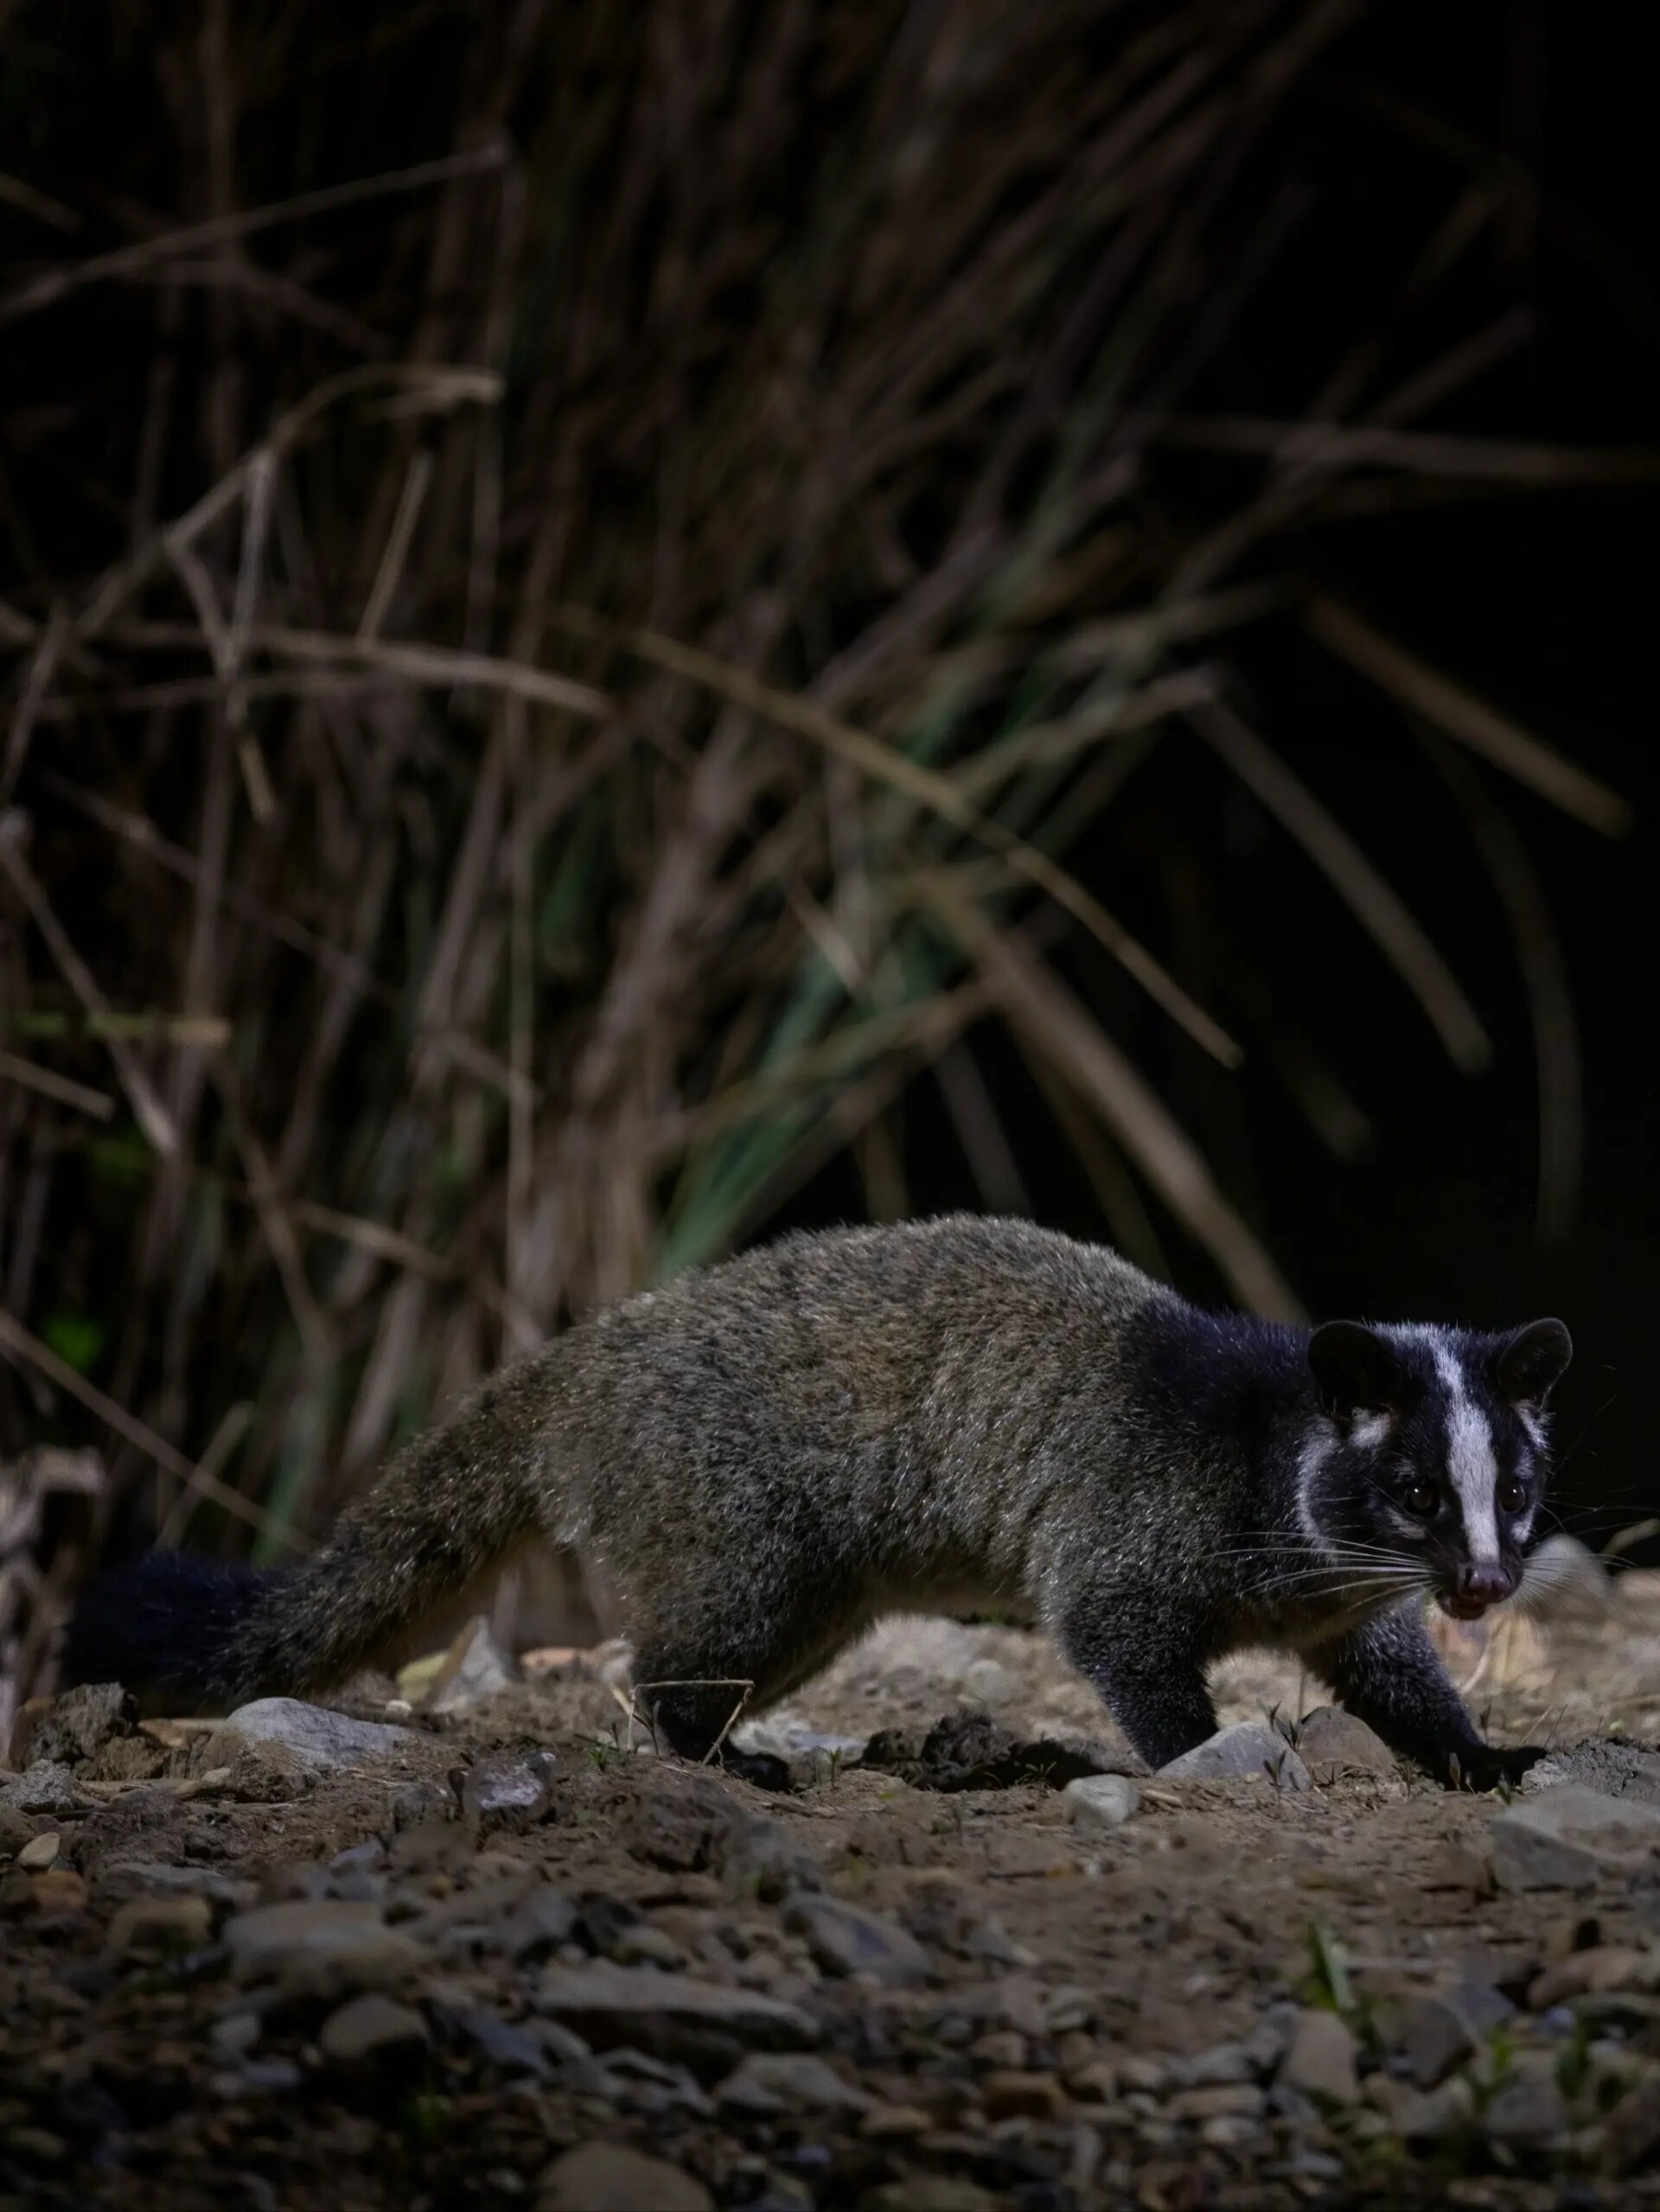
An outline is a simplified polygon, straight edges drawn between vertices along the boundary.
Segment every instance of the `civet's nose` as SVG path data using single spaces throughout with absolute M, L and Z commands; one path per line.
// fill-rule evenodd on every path
M 1457 1594 L 1460 1600 L 1473 1606 L 1494 1605 L 1511 1597 L 1516 1586 L 1516 1577 L 1507 1566 L 1497 1561 L 1465 1563 L 1458 1571 Z

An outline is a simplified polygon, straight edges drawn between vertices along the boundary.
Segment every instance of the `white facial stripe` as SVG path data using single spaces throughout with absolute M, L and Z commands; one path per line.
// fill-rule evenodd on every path
M 1448 1471 L 1459 1501 L 1468 1552 L 1472 1563 L 1495 1562 L 1499 1555 L 1495 1495 L 1498 1473 L 1491 1427 L 1485 1414 L 1472 1401 L 1466 1391 L 1465 1376 L 1455 1353 L 1442 1341 L 1432 1347 L 1438 1374 L 1447 1394 Z
M 1297 1493 L 1297 1518 L 1303 1534 L 1316 1544 L 1322 1542 L 1321 1533 L 1312 1509 L 1311 1489 L 1325 1463 L 1335 1447 L 1334 1438 L 1325 1435 L 1315 1435 L 1306 1440 L 1299 1457 Z
M 1366 1449 L 1374 1449 L 1389 1437 L 1392 1425 L 1392 1418 L 1388 1412 L 1380 1411 L 1364 1413 L 1355 1420 L 1350 1431 L 1350 1441 Z

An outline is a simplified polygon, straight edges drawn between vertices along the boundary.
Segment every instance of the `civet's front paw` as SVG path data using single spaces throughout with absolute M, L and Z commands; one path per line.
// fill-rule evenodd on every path
M 1466 1748 L 1448 1756 L 1446 1778 L 1449 1787 L 1479 1794 L 1504 1788 L 1514 1788 L 1531 1768 L 1547 1756 L 1544 1746 L 1495 1747 L 1484 1745 Z

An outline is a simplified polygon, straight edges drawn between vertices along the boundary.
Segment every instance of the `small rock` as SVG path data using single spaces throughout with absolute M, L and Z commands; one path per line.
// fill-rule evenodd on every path
M 514 1961 L 531 1961 L 545 1957 L 570 1939 L 578 1920 L 578 1908 L 573 1900 L 549 1884 L 538 1888 L 500 1925 L 492 1936 L 492 1947 L 499 1948 Z
M 1511 2010 L 1497 1992 L 1468 1984 L 1459 1990 L 1411 1997 L 1384 2011 L 1378 2024 L 1386 2048 L 1400 2061 L 1410 2081 L 1420 2090 L 1434 2089 L 1475 2054 L 1486 2031 Z
M 13 1858 L 32 1838 L 35 1833 L 32 1821 L 23 1813 L 7 1803 L 0 1802 L 0 1858 Z
M 91 1759 L 114 1737 L 131 1735 L 137 1724 L 137 1709 L 135 1702 L 119 1683 L 79 1686 L 52 1699 L 31 1699 L 20 1712 L 13 1731 L 10 1758 L 14 1765 L 25 1769 L 39 1762 L 73 1764 Z
M 1605 1941 L 1604 1923 L 1595 1913 L 1572 1909 L 1548 1918 L 1539 1933 L 1538 1947 L 1546 1962 L 1557 1962 L 1583 1950 L 1597 1947 Z
M 1472 2124 L 1475 2105 L 1474 2089 L 1466 2076 L 1456 2074 L 1427 2093 L 1406 2082 L 1382 2076 L 1372 2077 L 1379 2106 L 1390 2130 L 1409 2144 L 1430 2145 L 1461 2133 Z
M 1334 2011 L 1307 2007 L 1297 2014 L 1276 2079 L 1280 2087 L 1296 2089 L 1322 2104 L 1349 2107 L 1358 2100 L 1359 2088 L 1356 2069 L 1357 2046 L 1352 2032 Z
M 624 1936 L 642 1925 L 640 1909 L 624 1900 L 600 1894 L 591 1894 L 584 1898 L 578 1910 L 575 1940 L 596 1955 L 610 1956 Z
M 1344 2178 L 1347 2171 L 1343 2160 L 1331 2154 L 1311 2150 L 1299 2150 L 1285 2162 L 1283 2170 L 1288 2178 L 1317 2182 L 1335 2182 Z
M 105 1864 L 98 1873 L 100 1896 L 118 1899 L 136 1896 L 151 1897 L 201 1897 L 213 1905 L 239 1910 L 251 1909 L 259 1900 L 259 1884 L 251 1879 L 233 1877 L 208 1867 L 167 1865 L 150 1861 L 124 1859 Z
M 917 2172 L 867 2191 L 859 2197 L 859 2212 L 999 2212 L 999 2204 L 1007 2202 L 967 2177 Z
M 1066 2085 L 1074 2097 L 1082 2103 L 1096 2105 L 1111 2104 L 1117 2099 L 1120 2085 L 1120 2068 L 1111 2060 L 1098 2057 L 1068 2071 L 1065 2076 Z
M 619 1965 L 651 1964 L 673 1971 L 685 1967 L 688 1962 L 686 1952 L 662 1930 L 645 1923 L 622 1930 L 606 1954 Z
M 1515 2003 L 1492 1983 L 1471 1972 L 1451 1991 L 1451 2001 L 1459 2008 L 1478 2037 L 1484 2037 L 1493 2029 L 1512 2019 L 1516 2009 Z
M 538 2182 L 535 2212 L 712 2212 L 712 2199 L 702 2184 L 679 2167 L 618 2144 L 591 2140 L 564 2153 L 544 2170 Z
M 1121 1826 L 1133 1816 L 1140 1805 L 1140 1791 L 1135 1782 L 1128 1776 L 1104 1775 L 1082 1777 L 1068 1783 L 1061 1793 L 1063 1805 L 1069 1820 L 1084 1833 L 1099 1832 Z
M 1501 1887 L 1515 1890 L 1555 1887 L 1587 1889 L 1604 1878 L 1650 1880 L 1660 1875 L 1660 1807 L 1628 1796 L 1618 1799 L 1576 1784 L 1564 1783 L 1515 1802 L 1493 1820 L 1489 1834 L 1494 1876 Z
M 17 2157 L 30 2164 L 42 2165 L 56 2165 L 67 2156 L 69 2147 L 63 2139 L 48 2131 L 31 2126 L 9 2127 L 5 2139 L 7 2148 Z
M 1210 2146 L 1226 2149 L 1235 2149 L 1255 2139 L 1261 2125 L 1258 2119 L 1242 2114 L 1218 2114 L 1203 2122 L 1200 2128 L 1200 2139 Z
M 549 2068 L 540 2040 L 525 2026 L 507 2021 L 494 2012 L 474 2007 L 463 2007 L 447 2011 L 446 2017 L 456 2030 L 474 2042 L 491 2062 L 507 2071 L 546 2076 Z M 583 2045 L 583 2056 L 587 2056 L 587 2047 Z
M 1000 1921 L 994 1916 L 979 1912 L 962 1932 L 960 1944 L 965 1956 L 987 1965 L 1006 1967 L 1018 1965 L 1029 1957 L 1013 1941 Z
M 584 2038 L 553 2019 L 527 2022 L 544 2051 L 555 2063 L 565 2085 L 582 2094 L 614 2097 L 614 2085 Z
M 1660 1804 L 1660 1753 L 1610 1738 L 1592 1738 L 1554 1751 L 1536 1763 L 1523 1778 L 1520 1789 L 1527 1796 L 1567 1786 L 1575 1786 L 1608 1796 Z
M 1012 1973 L 1002 1977 L 987 1994 L 983 2009 L 984 2016 L 1025 2037 L 1039 2038 L 1048 2033 L 1050 2025 L 1044 1992 L 1032 1975 L 1023 1973 Z
M 223 1933 L 236 1977 L 244 1981 L 275 1980 L 285 1994 L 324 1997 L 399 1984 L 419 1966 L 421 1948 L 405 1932 L 386 1926 L 377 1906 L 365 1903 L 303 1899 L 257 1908 L 228 1920 Z
M 329 2017 L 319 2035 L 319 2046 L 329 2062 L 344 2069 L 386 2069 L 406 2063 L 425 2052 L 428 2043 L 427 2030 L 419 2012 L 375 1991 L 353 1998 Z
M 177 1796 L 182 1802 L 193 1801 L 199 1798 L 236 1794 L 234 1788 L 235 1768 L 229 1764 L 212 1768 L 184 1782 L 178 1787 Z
M 1583 2094 L 1587 2103 L 1598 2112 L 1607 2113 L 1635 2090 L 1659 2079 L 1653 2060 L 1621 2041 L 1599 2037 L 1587 2043 Z M 1562 2024 L 1562 2032 L 1572 2033 L 1574 2024 L 1571 2015 Z
M 331 1710 L 291 1699 L 275 1697 L 255 1700 L 235 1709 L 208 1740 L 201 1759 L 204 1769 L 233 1764 L 236 1753 L 250 1745 L 278 1746 L 317 1773 L 355 1769 L 394 1757 L 425 1740 L 416 1731 L 378 1723 L 355 1720 Z
M 513 1686 L 520 1678 L 509 1655 L 497 1643 L 483 1615 L 469 1621 L 444 1654 L 419 1699 L 421 1710 L 437 1715 L 464 1712 L 488 1697 Z
M 229 2014 L 216 2021 L 209 2030 L 209 2041 L 216 2056 L 227 2062 L 242 2058 L 258 2044 L 263 2031 L 262 2022 L 257 2014 L 245 2011 Z
M 1427 1890 L 1464 1890 L 1474 1897 L 1488 1898 L 1495 1893 L 1491 1863 L 1487 1857 L 1461 1845 L 1447 1842 L 1435 1847 L 1430 1857 L 1422 1879 Z
M 851 1765 L 865 1751 L 865 1738 L 825 1732 L 813 1727 L 805 1718 L 787 1709 L 779 1709 L 733 1728 L 730 1739 L 737 1749 L 780 1757 L 790 1762 L 814 1763 L 821 1757 L 827 1773 L 833 1765 Z
M 495 1947 L 509 1913 L 520 1903 L 534 1876 L 533 1867 L 521 1863 L 517 1871 L 497 1878 L 479 1880 L 467 1886 L 444 1886 L 444 1877 L 438 1877 L 439 1893 L 412 1917 L 403 1917 L 412 1900 L 406 1889 L 398 1896 L 393 1909 L 405 1931 L 419 1943 L 434 1944 L 450 1955 Z
M 53 1865 L 58 1855 L 61 1844 L 61 1838 L 57 1833 L 47 1832 L 34 1836 L 16 1854 L 16 1862 L 19 1866 L 31 1872 L 43 1871 Z
M 370 1837 L 354 1845 L 344 1847 L 335 1854 L 329 1862 L 330 1874 L 368 1872 L 377 1871 L 385 1866 L 387 1854 L 384 1845 L 378 1837 Z
M 1244 2037 L 1239 2048 L 1244 2052 L 1255 2078 L 1266 2079 L 1275 2071 L 1283 2055 L 1299 2008 L 1282 1999 L 1271 2005 Z
M 1598 1946 L 1574 1953 L 1544 1969 L 1528 1988 L 1527 1999 L 1529 2009 L 1538 2013 L 1588 1994 L 1612 1992 L 1645 1977 L 1649 1955 L 1627 1947 Z
M 30 1900 L 37 1912 L 50 1916 L 84 1912 L 87 1901 L 86 1885 L 80 1875 L 69 1870 L 54 1868 L 29 1877 Z
M 74 1812 L 81 1801 L 70 1769 L 61 1762 L 40 1761 L 31 1765 L 17 1777 L 0 1787 L 0 1805 L 19 1813 L 59 1817 Z
M 1270 1781 L 1276 1788 L 1294 1792 L 1310 1788 L 1310 1775 L 1301 1757 L 1267 1721 L 1247 1722 L 1229 1726 L 1159 1769 L 1162 1779 L 1192 1781 L 1249 1777 Z
M 1026 2037 L 1012 2030 L 999 2030 L 981 2036 L 969 2045 L 968 2056 L 976 2065 L 986 2069 L 1020 2070 L 1025 2068 L 1028 2047 Z
M 210 1769 L 209 1794 L 245 1804 L 266 1805 L 296 1801 L 314 1789 L 329 1770 L 306 1753 L 278 1742 L 239 1742 L 235 1737 L 220 1737 L 220 1746 L 231 1750 L 227 1766 Z
M 748 2055 L 717 2090 L 717 2101 L 722 2109 L 766 2115 L 801 2111 L 864 2113 L 872 2100 L 862 2090 L 843 2080 L 826 2061 L 814 2056 L 766 2053 Z
M 1491 2139 L 1515 2144 L 1538 2143 L 1564 2132 L 1569 2125 L 1568 2112 L 1557 2079 L 1555 2057 L 1548 2053 L 1528 2053 L 1521 2056 L 1494 2091 L 1482 2113 L 1483 2128 Z
M 1046 1993 L 1044 2002 L 1044 2026 L 1050 2035 L 1057 2037 L 1083 2030 L 1095 2018 L 1096 1998 L 1093 1993 L 1076 1986 L 1063 1984 Z
M 959 1686 L 963 1694 L 978 1703 L 991 1707 L 1006 1705 L 1019 1696 L 1023 1686 L 1018 1676 L 1009 1668 L 993 1658 L 983 1657 L 974 1661 L 961 1673 Z
M 380 1903 L 387 1896 L 389 1884 L 386 1876 L 349 1869 L 343 1873 L 329 1875 L 325 1894 L 341 1901 Z
M 1398 1763 L 1383 1741 L 1357 1717 L 1338 1707 L 1324 1706 L 1306 1716 L 1297 1731 L 1296 1749 L 1315 1783 L 1327 1788 L 1346 1776 L 1363 1775 L 1398 1782 L 1401 1778 Z
M 391 1825 L 394 1833 L 416 1829 L 454 1819 L 457 1807 L 454 1794 L 442 1783 L 428 1777 L 402 1786 L 393 1796 L 390 1807 Z
M 1182 2088 L 1233 2084 L 1254 2081 L 1264 2069 L 1255 2062 L 1252 2053 L 1242 2041 L 1220 2044 L 1176 2062 L 1172 2069 L 1172 2078 Z
M 460 1790 L 463 1816 L 485 1831 L 520 1833 L 547 1817 L 553 1806 L 552 1786 L 559 1766 L 553 1753 L 544 1750 L 523 1756 L 499 1753 L 485 1755 L 466 1774 Z
M 629 2044 L 649 2050 L 666 2036 L 673 2043 L 725 2037 L 736 2045 L 757 2043 L 783 2049 L 807 2048 L 818 2039 L 815 2023 L 800 2008 L 746 1990 L 727 1987 L 648 1967 L 622 1967 L 598 1962 L 580 1968 L 555 1965 L 546 1970 L 534 1999 L 539 2010 L 574 2028 L 598 2049 Z
M 903 1928 L 823 1894 L 797 1894 L 786 1903 L 783 1918 L 791 1932 L 804 1936 L 818 1966 L 828 1974 L 862 1975 L 892 1987 L 926 1981 L 933 1972 L 927 1953 Z
M 898 2104 L 876 2106 L 865 2113 L 860 2132 L 866 2139 L 878 2143 L 902 2142 L 926 2133 L 935 2126 L 934 2116 L 921 2107 Z
M 1063 2081 L 1071 2087 L 1071 2077 L 1087 2066 L 1094 2066 L 1101 2054 L 1093 2035 L 1087 2035 L 1082 2029 L 1067 2029 L 1067 2034 L 1056 2036 L 1056 2069 Z
M 712 1774 L 684 1769 L 674 1791 L 654 1789 L 637 1794 L 618 1836 L 631 1856 L 665 1872 L 703 1876 L 716 1869 L 731 1895 L 748 1889 L 751 1896 L 774 1901 L 796 1883 L 813 1887 L 818 1878 L 798 1839 L 778 1821 L 750 1812 Z
M 199 1949 L 211 1939 L 213 1909 L 204 1896 L 133 1898 L 119 1907 L 111 1922 L 106 1938 L 106 1948 L 114 1955 L 161 1954 Z
M 1187 2120 L 1203 2122 L 1222 2118 L 1258 2120 L 1267 2104 L 1264 2092 L 1255 2082 L 1241 2081 L 1189 2088 L 1178 2091 L 1169 2100 L 1165 2110 L 1172 2117 Z
M 1061 2083 L 1051 2073 L 999 2069 L 986 2074 L 979 2084 L 979 2094 L 990 2120 L 1026 2117 L 1042 2119 L 1051 2118 L 1066 2108 L 1067 2097 Z
M 684 2066 L 669 2063 L 625 2046 L 609 2054 L 605 2069 L 616 2091 L 616 2084 L 625 2084 L 627 2101 L 637 2110 L 654 2118 L 680 2107 L 703 2118 L 712 2118 L 715 2108 Z
M 1660 2080 L 1652 2079 L 1638 2084 L 1615 2107 L 1607 2121 L 1603 2139 L 1603 2154 L 1614 2171 L 1623 2174 L 1647 2163 L 1660 2148 Z
M 291 2060 L 278 2056 L 246 2062 L 235 2077 L 234 2090 L 266 2094 L 290 2094 L 302 2087 L 304 2078 L 300 2067 Z
M 131 1783 L 161 1780 L 169 1767 L 169 1750 L 147 1729 L 129 1737 L 112 1737 L 86 1767 L 87 1777 L 102 1782 Z

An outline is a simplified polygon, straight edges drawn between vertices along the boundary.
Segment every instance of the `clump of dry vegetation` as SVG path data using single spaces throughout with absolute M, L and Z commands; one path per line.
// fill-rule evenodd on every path
M 427 6 L 368 17 L 211 0 L 183 11 L 131 9 L 106 39 L 67 10 L 10 10 L 0 334 L 11 370 L 0 653 L 0 1438 L 11 1445 L 90 1416 L 144 1523 L 164 1538 L 279 1547 L 303 1536 L 404 1427 L 566 1313 L 727 1249 L 831 1156 L 851 1146 L 876 1210 L 905 1202 L 895 1116 L 931 1081 L 990 1204 L 1021 1202 L 1019 1171 L 975 1053 L 986 1022 L 1010 1024 L 1115 1234 L 1142 1252 L 1160 1209 L 1204 1245 L 1235 1296 L 1270 1311 L 1293 1304 L 1272 1259 L 1137 1063 L 1148 1005 L 1219 1066 L 1236 1059 L 1247 1013 L 1200 999 L 1115 907 L 1101 835 L 1127 779 L 1175 731 L 1203 741 L 1192 787 L 1235 777 L 1324 869 L 1461 1066 L 1484 1059 L 1482 1020 L 1401 897 L 1245 714 L 1227 669 L 1231 637 L 1272 609 L 1464 749 L 1606 830 L 1620 814 L 1610 794 L 1350 607 L 1310 593 L 1285 550 L 1312 520 L 1410 486 L 1555 482 L 1605 463 L 1421 429 L 1518 340 L 1511 325 L 1444 333 L 1467 255 L 1504 204 L 1490 179 L 1452 194 L 1362 328 L 1335 314 L 1301 423 L 1191 409 L 1309 195 L 1282 134 L 1362 9 L 1309 0 L 906 5 Z M 1344 1103 L 1311 1078 L 1300 1103 L 1341 1144 Z M 1572 1178 L 1572 1072 L 1553 1105 L 1559 1174 Z

